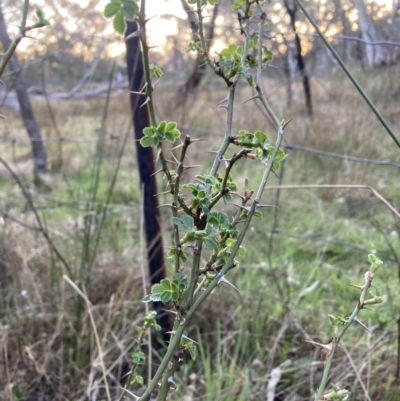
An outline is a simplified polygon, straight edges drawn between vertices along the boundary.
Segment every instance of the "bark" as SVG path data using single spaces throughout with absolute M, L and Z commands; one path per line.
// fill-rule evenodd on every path
M 372 20 L 368 13 L 364 0 L 355 0 L 358 12 L 358 19 L 359 27 L 362 37 L 362 39 L 368 42 L 374 42 L 378 41 L 378 35 Z M 384 65 L 386 64 L 386 58 L 381 46 L 366 45 L 365 48 L 367 63 L 368 67 L 371 68 Z
M 142 107 L 145 97 L 131 92 L 130 99 L 134 128 L 137 157 L 141 185 L 143 192 L 143 202 L 147 248 L 148 265 L 150 274 L 151 284 L 156 284 L 166 277 L 163 249 L 163 245 L 158 204 L 156 179 L 155 178 L 155 169 L 153 152 L 151 147 L 144 148 L 140 145 L 139 141 L 143 134 L 143 128 L 151 126 L 147 105 Z M 126 46 L 127 71 L 131 91 L 139 93 L 142 89 L 145 81 L 142 54 L 139 37 L 134 37 L 125 41 Z M 158 323 L 162 328 L 165 341 L 169 338 L 168 332 L 172 331 L 171 323 L 167 314 L 161 310 L 165 307 L 162 303 L 153 303 L 157 313 L 157 319 Z M 138 29 L 137 23 L 128 21 L 125 36 L 127 37 Z
M 47 154 L 42 139 L 40 130 L 36 122 L 32 108 L 26 84 L 23 78 L 22 71 L 19 61 L 15 53 L 10 57 L 9 66 L 11 70 L 15 71 L 15 88 L 19 104 L 21 116 L 25 127 L 28 133 L 31 143 L 34 162 L 34 172 L 35 176 L 45 173 L 47 173 Z M 2 10 L 0 5 L 0 39 L 4 49 L 8 49 L 11 44 L 11 40 L 8 34 Z
M 313 116 L 312 98 L 310 84 L 310 80 L 306 70 L 305 65 L 304 59 L 301 53 L 302 51 L 300 38 L 297 32 L 295 24 L 296 22 L 297 4 L 293 2 L 289 3 L 289 0 L 284 1 L 285 6 L 290 18 L 290 22 L 295 36 L 295 41 L 297 54 L 296 55 L 298 67 L 302 78 L 303 86 L 306 102 L 307 112 L 309 116 Z

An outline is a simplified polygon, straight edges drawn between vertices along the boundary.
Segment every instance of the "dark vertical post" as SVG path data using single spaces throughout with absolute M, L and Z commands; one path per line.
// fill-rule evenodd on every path
M 138 165 L 141 185 L 143 189 L 143 202 L 146 240 L 147 244 L 147 253 L 151 284 L 159 283 L 165 276 L 165 270 L 162 235 L 160 224 L 160 216 L 158 207 L 157 188 L 155 174 L 155 169 L 153 152 L 151 147 L 144 148 L 140 145 L 139 140 L 143 135 L 143 129 L 151 125 L 148 109 L 146 105 L 141 107 L 145 100 L 145 96 L 131 93 L 130 98 L 135 135 Z M 145 81 L 142 54 L 139 37 L 134 37 L 126 40 L 126 49 L 127 69 L 130 86 L 132 92 L 140 92 L 143 88 Z M 155 303 L 154 306 L 157 312 L 157 319 L 158 323 L 162 328 L 164 340 L 169 337 L 165 333 L 171 330 L 171 324 L 168 315 L 162 311 L 163 303 Z M 128 21 L 125 36 L 130 35 L 138 29 L 138 24 L 134 21 Z
M 312 117 L 313 113 L 311 92 L 310 83 L 309 77 L 305 68 L 304 58 L 301 53 L 302 51 L 300 38 L 297 32 L 296 25 L 295 26 L 296 20 L 297 4 L 295 3 L 289 4 L 289 0 L 284 0 L 285 6 L 290 18 L 290 22 L 295 36 L 295 41 L 297 52 L 296 56 L 299 70 L 302 77 L 304 93 L 305 93 L 307 111 L 309 116 Z

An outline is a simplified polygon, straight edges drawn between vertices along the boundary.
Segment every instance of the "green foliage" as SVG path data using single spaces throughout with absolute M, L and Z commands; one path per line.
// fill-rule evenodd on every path
M 196 359 L 197 355 L 197 346 L 194 342 L 194 341 L 190 339 L 185 336 L 183 336 L 180 343 L 180 348 L 189 353 L 190 356 L 193 361 Z
M 187 46 L 186 51 L 187 53 L 193 51 L 197 51 L 201 49 L 201 42 L 199 41 L 191 41 L 193 42 L 189 42 L 189 44 Z
M 36 15 L 39 21 L 33 26 L 36 28 L 38 28 L 50 25 L 50 23 L 49 21 L 45 19 L 44 14 L 41 8 L 37 7 L 36 8 Z
M 150 64 L 149 69 L 150 67 L 150 73 L 155 75 L 157 79 L 158 78 L 161 78 L 164 74 L 161 68 L 160 68 L 153 64 Z
M 162 302 L 167 305 L 172 302 L 178 303 L 183 296 L 188 283 L 188 281 L 186 277 L 180 273 L 176 272 L 173 280 L 164 279 L 158 284 L 153 285 L 151 289 L 151 293 L 144 297 L 143 302 Z
M 140 143 L 143 147 L 154 146 L 159 146 L 164 139 L 172 143 L 176 142 L 176 139 L 180 137 L 181 133 L 177 128 L 176 130 L 177 124 L 174 122 L 170 122 L 162 121 L 156 128 L 155 126 L 144 128 L 143 132 L 144 136 L 141 138 Z
M 122 34 L 126 31 L 126 21 L 133 21 L 139 10 L 139 7 L 135 0 L 112 0 L 104 7 L 104 16 L 107 18 L 115 17 L 113 19 L 113 26 L 116 32 Z

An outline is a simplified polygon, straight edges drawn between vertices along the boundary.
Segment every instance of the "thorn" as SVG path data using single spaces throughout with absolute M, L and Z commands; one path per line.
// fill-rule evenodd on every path
M 184 334 L 183 333 L 181 337 L 198 345 L 198 343 L 194 340 L 188 337 Z
M 162 168 L 158 170 L 149 176 L 151 177 L 157 174 L 158 174 L 158 173 L 163 171 L 163 169 Z
M 294 119 L 292 118 L 291 118 L 286 122 L 282 121 L 282 129 L 285 129 L 288 124 Z
M 243 202 L 246 198 L 245 197 L 236 192 L 230 192 L 230 194 L 233 194 L 241 198 Z
M 278 208 L 279 207 L 275 205 L 263 204 L 259 204 L 255 206 L 257 207 L 255 208 L 266 207 L 274 207 Z
M 181 144 L 178 145 L 170 149 L 171 151 L 174 150 L 175 150 L 184 146 L 184 144 L 181 140 Z
M 350 284 L 346 284 L 348 285 L 355 288 L 360 289 L 358 290 L 362 291 L 363 287 L 361 286 Z
M 227 108 L 227 106 L 222 106 L 222 104 L 228 101 L 228 98 L 225 98 L 225 99 L 221 101 L 218 103 L 217 104 L 215 107 L 217 108 L 220 107 Z
M 303 340 L 303 341 L 311 344 L 318 347 L 322 348 L 321 355 L 325 360 L 328 357 L 332 351 L 332 343 L 333 339 L 332 338 L 328 344 L 324 344 L 312 341 L 307 340 Z
M 170 191 L 163 191 L 165 192 L 160 192 L 154 195 L 155 196 L 164 195 L 162 194 L 167 194 L 168 193 L 169 195 Z
M 144 96 L 147 94 L 144 92 L 140 92 L 132 91 L 128 91 L 126 92 L 138 95 L 142 95 Z
M 156 17 L 156 15 L 153 16 L 145 19 L 144 23 L 147 24 L 147 22 Z
M 225 283 L 230 286 L 234 289 L 240 294 L 240 292 L 236 286 L 235 286 L 226 279 L 224 275 L 220 276 L 218 280 L 218 284 L 223 283 Z
M 172 204 L 160 204 L 162 205 L 158 205 L 157 208 L 159 208 L 167 206 L 172 208 L 173 207 Z
M 371 334 L 372 334 L 372 331 L 365 325 L 357 318 L 357 317 L 353 320 L 361 326 L 367 331 Z
M 243 105 L 252 100 L 259 98 L 259 96 L 257 93 L 256 95 L 248 99 L 241 103 L 241 105 Z
M 170 383 L 174 385 L 175 387 L 175 391 L 177 388 L 177 386 L 175 382 L 174 381 L 172 376 L 168 377 L 168 383 Z
M 146 105 L 146 104 L 150 102 L 151 99 L 149 98 L 151 97 L 147 97 L 146 101 L 138 108 L 141 108 Z
M 251 206 L 245 206 L 237 204 L 232 202 L 229 202 L 227 203 L 238 207 L 244 210 L 248 213 L 250 212 Z
M 177 311 L 173 310 L 164 309 L 161 311 L 169 313 L 176 315 L 177 315 Z
M 178 161 L 178 160 L 172 152 L 171 153 L 172 158 L 173 156 L 174 162 L 170 161 L 173 163 L 174 163 L 179 167 L 181 163 L 181 162 Z
M 237 204 L 232 202 L 227 202 L 230 204 L 238 207 L 244 210 L 248 213 L 250 212 L 251 206 L 245 206 Z M 263 204 L 257 204 L 256 207 L 256 209 L 263 207 L 279 207 L 275 205 Z
M 157 152 L 157 155 L 155 160 L 154 161 L 155 163 L 158 162 L 160 155 L 162 151 L 162 150 L 160 147 Z
M 126 41 L 130 39 L 135 37 L 139 37 L 142 36 L 143 31 L 142 28 L 141 28 L 127 36 L 124 40 Z
M 184 171 L 185 170 L 194 168 L 202 166 L 200 165 L 194 165 L 192 166 L 183 166 Z
M 191 141 L 191 143 L 195 142 L 204 141 L 208 141 L 208 139 L 204 138 L 199 138 L 195 139 L 191 139 L 190 143 Z

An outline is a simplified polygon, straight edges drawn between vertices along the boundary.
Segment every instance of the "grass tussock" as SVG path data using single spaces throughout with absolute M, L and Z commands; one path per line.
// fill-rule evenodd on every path
M 141 200 L 133 139 L 129 138 L 119 161 L 125 137 L 131 127 L 127 94 L 111 100 L 105 130 L 100 132 L 104 100 L 52 103 L 53 122 L 45 103 L 35 103 L 35 113 L 44 134 L 52 171 L 48 189 L 37 189 L 30 185 L 32 168 L 29 143 L 18 115 L 10 112 L 0 129 L 2 138 L 17 138 L 16 143 L 2 142 L 2 153 L 31 195 L 44 227 L 70 267 L 73 277 L 69 275 L 37 227 L 37 223 L 19 188 L 4 169 L 0 169 L 1 206 L 0 247 L 0 399 L 5 401 L 72 400 L 107 400 L 107 387 L 112 400 L 116 400 L 129 365 L 132 348 L 145 311 L 140 266 L 144 263 L 141 234 Z M 183 365 L 176 380 L 178 387 L 171 400 L 267 400 L 272 373 L 281 375 L 275 389 L 275 400 L 307 400 L 315 390 L 322 372 L 319 350 L 302 340 L 309 339 L 324 343 L 334 334 L 326 314 L 348 314 L 356 304 L 358 293 L 347 284 L 361 284 L 367 267 L 367 254 L 374 250 L 386 263 L 374 282 L 382 291 L 384 303 L 361 315 L 371 334 L 358 326 L 351 327 L 336 357 L 331 376 L 333 382 L 352 391 L 351 400 L 398 400 L 400 388 L 396 379 L 400 262 L 397 251 L 400 237 L 399 221 L 383 202 L 368 190 L 349 188 L 305 188 L 307 184 L 370 185 L 398 210 L 398 167 L 355 162 L 292 149 L 280 177 L 282 185 L 298 185 L 297 189 L 283 189 L 279 193 L 279 206 L 263 209 L 263 218 L 255 219 L 246 241 L 246 256 L 242 257 L 241 266 L 230 273 L 230 279 L 240 290 L 240 295 L 224 286 L 202 307 L 196 323 L 189 334 L 199 342 L 198 360 Z M 287 142 L 329 152 L 369 159 L 399 161 L 399 150 L 344 77 L 339 74 L 328 79 L 312 78 L 314 117 L 306 118 L 301 87 L 295 84 L 292 105 L 287 107 L 285 82 L 265 81 L 266 94 L 279 118 L 292 119 L 286 131 Z M 188 170 L 187 178 L 207 170 L 221 138 L 225 109 L 212 107 L 227 96 L 222 88 L 206 90 L 189 99 L 184 109 L 175 109 L 171 88 L 159 86 L 156 91 L 158 118 L 178 122 L 184 132 L 195 138 L 206 138 L 188 157 L 191 163 L 205 165 L 204 169 Z M 380 71 L 359 73 L 365 88 L 396 132 L 400 132 L 400 122 L 395 99 L 399 98 L 399 66 Z M 254 102 L 242 103 L 253 95 L 243 88 L 236 99 L 235 129 L 264 130 L 274 139 L 274 130 Z M 248 159 L 236 174 L 239 191 L 244 191 L 244 178 L 249 177 L 251 189 L 262 171 Z M 167 211 L 162 211 L 166 246 L 172 235 Z M 278 191 L 267 189 L 262 203 L 275 206 Z M 153 364 L 158 365 L 160 352 L 153 348 Z M 99 167 L 99 178 L 94 186 L 94 165 Z M 117 172 L 117 181 L 111 190 L 111 180 Z M 164 190 L 165 183 L 160 176 L 159 187 Z M 77 286 L 73 286 L 64 277 L 65 273 Z M 277 186 L 278 177 L 268 183 Z

